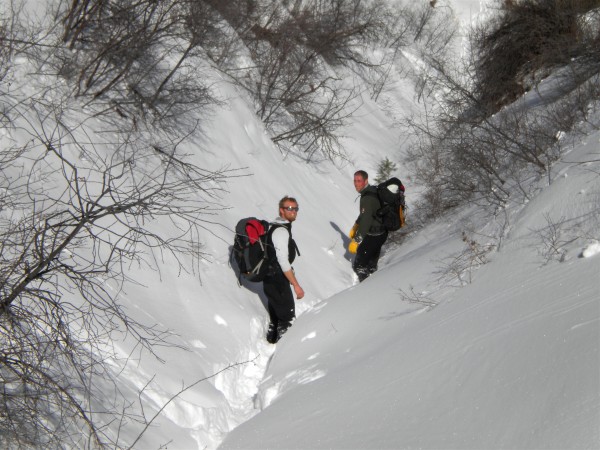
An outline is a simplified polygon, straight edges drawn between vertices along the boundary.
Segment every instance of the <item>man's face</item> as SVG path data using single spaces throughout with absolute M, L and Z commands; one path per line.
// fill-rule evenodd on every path
M 367 179 L 364 178 L 360 175 L 355 175 L 354 178 L 354 186 L 357 192 L 360 192 L 367 184 Z
M 297 203 L 289 201 L 286 201 L 283 206 L 280 210 L 280 216 L 290 222 L 292 222 L 296 220 L 299 208 Z

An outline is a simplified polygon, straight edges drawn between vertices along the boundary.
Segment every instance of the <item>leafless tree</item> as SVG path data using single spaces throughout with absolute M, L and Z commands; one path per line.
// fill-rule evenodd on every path
M 526 199 L 532 194 L 525 189 L 524 180 L 549 175 L 551 165 L 560 158 L 569 143 L 559 137 L 566 132 L 585 131 L 586 127 L 598 125 L 589 123 L 589 111 L 598 101 L 598 77 L 600 66 L 590 55 L 595 54 L 600 21 L 595 13 L 588 13 L 584 22 L 585 30 L 576 32 L 583 40 L 569 50 L 569 65 L 556 71 L 557 59 L 540 59 L 536 64 L 536 70 L 555 68 L 552 78 L 557 87 L 551 91 L 537 91 L 526 101 L 514 102 L 498 110 L 503 101 L 494 106 L 480 95 L 482 89 L 489 93 L 499 87 L 489 80 L 489 91 L 481 79 L 477 69 L 484 63 L 479 51 L 472 52 L 471 58 L 457 65 L 446 59 L 433 58 L 425 59 L 430 69 L 424 79 L 423 99 L 427 107 L 425 116 L 411 122 L 416 137 L 409 159 L 415 166 L 417 177 L 427 186 L 422 209 L 434 216 L 468 200 L 500 208 L 510 199 Z M 554 47 L 540 46 L 540 52 L 552 52 Z M 513 45 L 528 45 L 526 40 L 516 40 Z M 502 53 L 507 60 L 513 58 L 508 54 Z M 506 61 L 507 67 L 515 61 Z
M 12 109 L 10 117 L 12 129 L 30 133 L 25 141 L 16 140 L 1 151 L 0 209 L 0 379 L 3 389 L 0 411 L 0 443 L 11 448 L 61 448 L 66 445 L 79 448 L 118 447 L 118 435 L 113 434 L 119 420 L 144 422 L 131 412 L 110 382 L 112 375 L 107 359 L 117 357 L 111 349 L 111 340 L 127 336 L 149 353 L 158 345 L 171 345 L 170 332 L 132 319 L 120 302 L 121 289 L 127 280 L 127 268 L 134 265 L 156 266 L 168 253 L 181 271 L 193 271 L 196 263 L 204 257 L 201 240 L 206 215 L 211 213 L 221 183 L 235 172 L 229 170 L 207 171 L 194 164 L 180 147 L 185 137 L 175 140 L 166 134 L 163 142 L 148 142 L 144 132 L 122 134 L 113 142 L 108 142 L 82 123 L 77 123 L 56 104 L 50 106 L 33 102 L 27 108 Z
M 127 275 L 129 268 L 138 265 L 158 269 L 160 260 L 168 257 L 182 271 L 195 271 L 204 254 L 201 239 L 208 216 L 219 208 L 219 188 L 226 179 L 239 173 L 226 167 L 212 171 L 201 168 L 183 149 L 187 135 L 196 132 L 197 122 L 184 128 L 164 127 L 165 119 L 178 118 L 183 110 L 202 108 L 213 101 L 196 65 L 204 44 L 216 35 L 214 11 L 195 1 L 76 0 L 63 3 L 42 23 L 26 26 L 17 2 L 11 2 L 0 20 L 0 93 L 2 141 L 0 152 L 0 383 L 3 389 L 0 405 L 0 446 L 4 448 L 119 448 L 126 444 L 118 432 L 125 426 L 137 426 L 141 433 L 150 421 L 121 394 L 110 362 L 125 363 L 112 344 L 115 340 L 133 341 L 133 351 L 154 353 L 157 346 L 173 346 L 171 331 L 133 319 L 121 303 L 124 286 L 133 281 Z M 48 81 L 54 75 L 63 76 L 68 82 L 41 86 L 40 91 L 27 98 L 16 88 L 14 62 L 17 55 L 41 70 Z M 87 113 L 97 111 L 104 119 L 88 127 Z M 80 114 L 81 99 L 88 102 L 86 114 Z M 52 18 L 62 19 L 61 27 L 53 27 Z M 159 130 L 152 121 L 162 120 Z M 54 32 L 64 30 L 57 41 Z
M 362 50 L 373 43 L 381 39 L 384 29 L 384 23 L 386 4 L 379 0 L 372 2 L 367 2 L 360 0 L 310 0 L 302 2 L 296 2 L 291 12 L 291 16 L 299 32 L 297 38 L 301 38 L 301 42 L 307 47 L 318 53 L 324 60 L 333 65 L 347 65 L 351 62 L 361 65 L 373 65 Z
M 64 29 L 62 41 L 68 50 L 58 47 L 59 72 L 74 82 L 76 95 L 90 97 L 96 101 L 103 100 L 116 106 L 121 116 L 133 116 L 143 114 L 147 117 L 163 120 L 177 118 L 187 111 L 203 108 L 214 101 L 200 71 L 201 63 L 193 58 L 202 54 L 201 46 L 212 32 L 219 18 L 204 3 L 190 0 L 119 0 L 115 1 L 93 0 L 77 0 L 66 4 L 59 14 L 63 19 Z
M 316 158 L 338 159 L 346 157 L 339 143 L 340 131 L 347 122 L 357 105 L 353 100 L 360 93 L 351 85 L 345 84 L 335 73 L 335 67 L 354 65 L 372 66 L 363 49 L 383 34 L 381 2 L 322 0 L 305 0 L 292 2 L 240 1 L 225 4 L 209 1 L 235 31 L 250 55 L 251 62 L 234 53 L 218 60 L 219 66 L 253 97 L 257 105 L 257 113 L 272 134 L 273 141 L 285 152 L 295 152 L 312 161 Z M 234 8 L 240 9 L 237 15 Z
M 7 28 L 11 25 L 7 21 L 5 17 L 0 20 L 0 81 L 4 78 L 8 69 L 10 58 L 11 60 L 12 48 L 13 44 L 11 39 L 10 30 Z
M 584 14 L 598 7 L 598 1 L 564 0 L 525 0 L 507 1 L 503 0 L 497 2 L 498 13 L 474 30 L 475 35 L 472 39 L 477 56 L 475 94 L 483 105 L 492 113 L 532 88 L 539 79 L 545 77 L 549 70 L 563 66 L 583 53 L 590 43 L 586 35 Z M 593 40 L 597 41 L 598 32 L 596 28 Z
M 328 72 L 319 53 L 303 44 L 305 36 L 290 11 L 278 3 L 262 4 L 255 12 L 262 18 L 263 25 L 255 24 L 240 31 L 240 35 L 249 51 L 253 65 L 244 67 L 232 66 L 223 67 L 240 86 L 244 87 L 256 101 L 258 115 L 273 135 L 273 140 L 285 152 L 298 152 L 308 160 L 313 160 L 317 154 L 330 159 L 345 156 L 338 142 L 337 130 L 344 124 L 349 113 L 343 109 L 355 95 L 352 89 L 345 88 L 333 74 Z
M 216 31 L 220 38 L 208 46 L 207 54 L 236 83 L 244 88 L 256 102 L 257 113 L 271 134 L 273 140 L 285 153 L 294 152 L 311 161 L 317 158 L 342 159 L 346 156 L 339 144 L 342 131 L 359 105 L 358 97 L 361 93 L 355 87 L 358 83 L 349 83 L 336 74 L 349 70 L 360 78 L 360 84 L 367 86 L 373 98 L 377 98 L 384 88 L 401 48 L 418 41 L 423 48 L 437 54 L 447 46 L 452 34 L 442 20 L 444 10 L 433 9 L 429 4 L 419 8 L 403 4 L 390 4 L 384 1 L 344 0 L 304 0 L 275 2 L 262 0 L 234 0 L 227 2 L 203 0 L 206 5 L 216 11 L 226 24 Z

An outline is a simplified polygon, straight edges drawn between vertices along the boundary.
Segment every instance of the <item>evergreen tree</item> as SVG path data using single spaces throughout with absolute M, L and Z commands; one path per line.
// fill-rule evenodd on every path
M 378 184 L 386 180 L 391 177 L 392 172 L 393 172 L 397 169 L 397 165 L 386 157 L 385 159 L 381 160 L 378 166 L 375 181 Z

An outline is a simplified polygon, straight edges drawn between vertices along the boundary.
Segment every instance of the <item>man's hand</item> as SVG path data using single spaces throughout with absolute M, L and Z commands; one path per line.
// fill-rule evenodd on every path
M 355 223 L 351 230 L 350 229 L 349 235 L 350 239 L 353 239 L 355 237 L 357 229 L 358 229 L 358 223 Z
M 302 299 L 304 296 L 304 291 L 300 285 L 298 284 L 294 285 L 293 286 L 297 299 L 298 300 Z
M 352 239 L 348 247 L 348 251 L 352 254 L 356 254 L 357 252 L 358 244 L 359 246 L 358 242 L 355 241 L 357 240 Z
M 290 270 L 284 273 L 284 275 L 288 280 L 292 286 L 295 292 L 296 296 L 298 300 L 302 299 L 304 296 L 304 291 L 299 284 L 297 280 L 293 269 Z

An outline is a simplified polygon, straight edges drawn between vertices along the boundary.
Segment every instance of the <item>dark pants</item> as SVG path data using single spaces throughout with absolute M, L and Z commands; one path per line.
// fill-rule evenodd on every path
M 387 239 L 388 233 L 386 232 L 379 235 L 366 235 L 358 247 L 356 255 L 353 264 L 353 270 L 357 275 L 360 282 L 361 282 L 377 270 L 381 249 Z
M 268 309 L 271 323 L 275 329 L 280 328 L 286 329 L 290 326 L 292 321 L 295 317 L 295 304 L 290 283 L 282 272 L 266 277 L 263 283 L 264 292 L 268 300 Z

